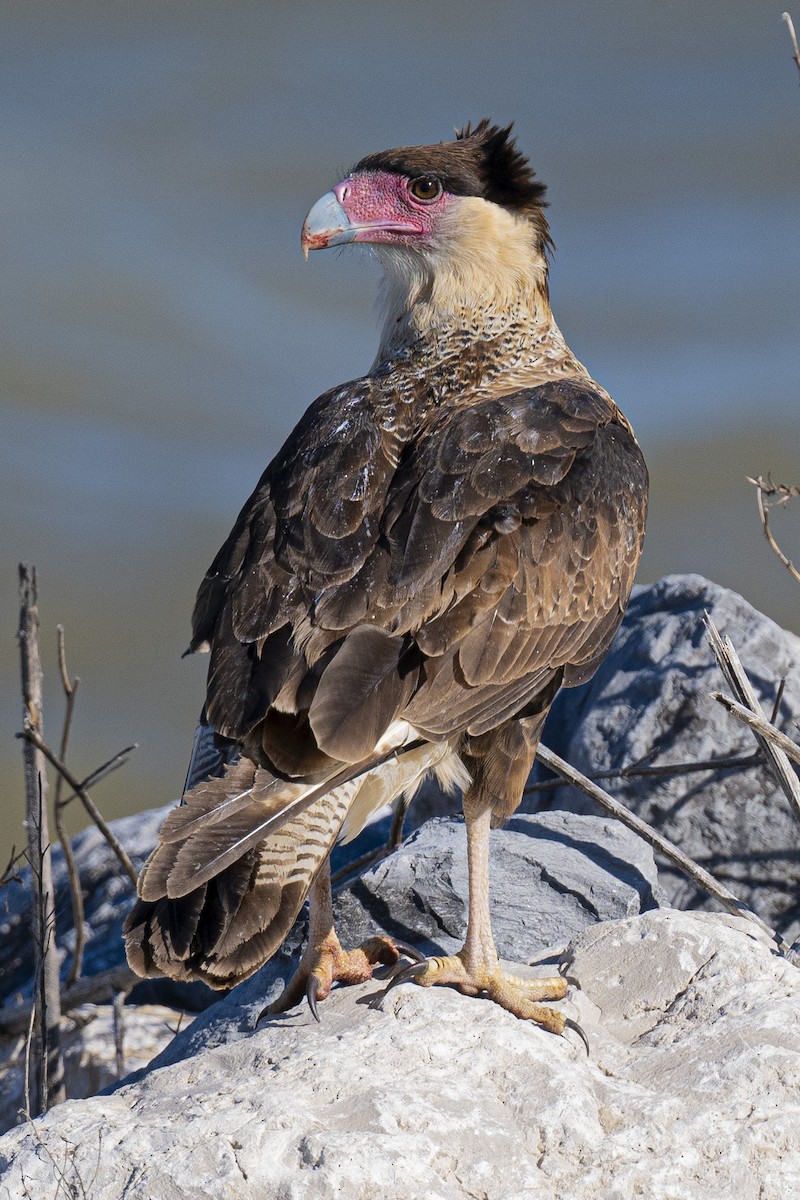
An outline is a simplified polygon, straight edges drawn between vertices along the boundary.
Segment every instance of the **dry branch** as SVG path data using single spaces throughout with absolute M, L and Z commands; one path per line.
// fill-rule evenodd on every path
M 540 744 L 536 755 L 544 765 L 590 797 L 602 808 L 640 836 L 721 904 L 726 909 L 733 914 L 747 919 L 767 935 L 782 955 L 793 959 L 791 947 L 761 918 L 707 871 L 660 834 L 651 826 L 636 816 L 597 785 L 546 747 Z
M 47 783 L 42 752 L 36 743 L 43 731 L 42 679 L 38 640 L 39 624 L 35 570 L 20 563 L 20 617 L 18 635 L 21 659 L 21 675 L 25 740 L 23 754 L 25 771 L 26 823 L 32 886 L 32 925 L 35 967 L 35 986 L 32 1031 L 35 1050 L 33 1086 L 26 1095 L 29 1114 L 38 1115 L 65 1098 L 63 1060 L 60 1043 L 60 987 L 55 924 L 55 896 L 52 879 L 51 853 L 47 825 L 46 795 Z
M 800 582 L 800 571 L 783 551 L 775 538 L 769 525 L 769 508 L 773 506 L 784 506 L 791 498 L 800 496 L 800 487 L 790 485 L 774 484 L 770 477 L 765 481 L 759 475 L 757 478 L 747 477 L 748 481 L 755 486 L 758 510 L 764 534 L 772 550 L 797 582 Z M 771 504 L 767 498 L 777 497 Z
M 750 709 L 727 696 L 718 692 L 712 692 L 712 698 L 721 704 L 733 717 L 753 730 L 762 737 L 767 739 L 785 753 L 787 757 L 800 765 L 800 745 L 765 719 L 759 716 Z
M 138 748 L 138 743 L 133 743 L 118 752 L 83 779 L 80 785 L 82 789 L 87 790 L 113 772 L 126 764 L 131 753 Z M 78 794 L 73 792 L 63 800 L 66 807 Z
M 764 759 L 760 751 L 749 755 L 729 755 L 716 758 L 679 763 L 644 766 L 635 763 L 629 766 L 595 773 L 587 777 L 593 782 L 605 781 L 613 779 L 654 778 L 673 778 L 702 772 L 747 769 L 763 765 Z M 560 779 L 546 779 L 527 784 L 524 790 L 525 795 L 555 790 L 564 785 Z
M 120 993 L 126 995 L 140 980 L 126 963 L 91 976 L 81 978 L 73 985 L 64 989 L 62 996 L 62 1007 L 65 1014 L 85 1004 L 113 1003 L 114 997 Z M 8 1010 L 0 1010 L 0 1037 L 13 1037 L 25 1032 L 31 1018 L 31 1005 L 22 1005 Z
M 75 944 L 67 982 L 74 983 L 81 971 L 85 939 L 83 893 L 70 838 L 66 828 L 65 813 L 67 802 L 62 797 L 64 777 L 59 773 L 56 778 L 54 802 L 54 821 L 59 842 L 62 848 L 70 890 L 75 936 Z M 77 691 L 80 681 L 78 677 L 71 681 L 67 670 L 65 646 L 64 627 L 58 624 L 57 629 L 58 657 L 63 691 L 66 699 L 66 703 L 59 754 L 60 759 L 65 763 Z
M 80 782 L 40 736 L 33 729 L 27 729 L 16 736 L 31 742 L 48 760 L 58 773 L 62 775 L 82 803 L 114 853 L 134 886 L 137 882 L 137 873 L 128 855 L 115 836 L 89 795 L 84 784 Z M 128 751 L 123 751 L 112 760 L 116 762 Z
M 706 612 L 704 619 L 709 640 L 720 668 L 734 695 L 736 701 L 766 724 L 765 715 L 729 637 L 722 638 L 710 615 Z M 800 819 L 800 781 L 792 768 L 785 752 L 766 736 L 753 730 L 755 737 L 766 756 L 768 765 L 787 798 L 796 816 Z

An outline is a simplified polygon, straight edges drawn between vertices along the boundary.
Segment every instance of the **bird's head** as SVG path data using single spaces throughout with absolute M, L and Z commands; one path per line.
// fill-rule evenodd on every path
M 353 243 L 372 247 L 387 276 L 387 308 L 396 310 L 422 303 L 449 311 L 497 302 L 508 305 L 516 294 L 534 289 L 546 297 L 547 259 L 552 245 L 544 212 L 544 188 L 512 139 L 510 126 L 501 128 L 483 120 L 474 129 L 467 125 L 452 142 L 382 151 L 363 158 L 340 183 L 318 200 L 306 217 L 301 238 L 303 251 Z

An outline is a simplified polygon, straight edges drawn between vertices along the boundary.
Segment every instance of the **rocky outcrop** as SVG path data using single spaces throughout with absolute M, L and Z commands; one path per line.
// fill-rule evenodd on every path
M 704 761 L 729 754 L 752 755 L 756 742 L 708 694 L 724 685 L 703 631 L 702 614 L 707 608 L 722 631 L 730 634 L 768 710 L 780 676 L 788 676 L 778 720 L 790 731 L 800 716 L 800 641 L 748 605 L 741 597 L 698 576 L 670 576 L 651 586 L 637 588 L 609 655 L 587 686 L 559 693 L 544 731 L 544 742 L 587 774 L 630 767 L 644 758 L 647 766 Z M 794 938 L 800 930 L 800 861 L 796 820 L 765 766 L 746 769 L 664 777 L 616 777 L 605 785 L 619 798 L 722 879 L 750 906 Z M 74 841 L 87 906 L 84 975 L 92 976 L 124 962 L 120 927 L 132 900 L 132 889 L 97 829 L 89 828 Z M 23 883 L 7 887 L 0 919 L 0 1012 L 30 998 L 33 967 L 29 919 L 30 893 L 23 872 Z M 151 850 L 167 807 L 114 822 L 113 828 L 138 867 Z M 136 999 L 200 1010 L 218 997 L 202 985 L 178 985 L 162 981 L 139 988 Z M 63 856 L 57 848 L 54 857 L 59 943 L 66 975 L 74 936 Z M 522 806 L 529 812 L 544 808 L 597 813 L 589 800 L 565 786 L 549 792 L 532 791 Z M 706 905 L 706 897 L 667 864 L 661 864 L 661 879 L 670 903 L 682 908 Z M 459 800 L 448 800 L 431 785 L 413 803 L 406 828 L 411 830 L 429 817 L 459 809 Z M 335 850 L 334 870 L 345 865 L 366 849 L 379 847 L 388 837 L 389 817 L 376 821 L 355 843 Z
M 511 960 L 524 962 L 545 948 L 599 920 L 636 913 L 656 906 L 660 895 L 652 852 L 642 841 L 611 819 L 562 812 L 514 818 L 507 827 L 492 834 L 493 919 L 500 953 Z M 467 879 L 463 822 L 452 818 L 429 821 L 393 855 L 340 888 L 335 899 L 336 924 L 344 944 L 354 945 L 380 931 L 388 932 L 431 953 L 447 953 L 460 947 L 466 927 Z M 193 1046 L 233 1039 L 252 1029 L 256 1016 L 268 1001 L 276 997 L 295 970 L 305 938 L 305 920 L 301 919 L 273 959 L 255 976 L 224 997 L 203 987 L 213 1002 L 192 1027 L 173 1040 L 168 1024 L 178 1025 L 179 1014 L 166 1012 L 153 1019 L 141 1002 L 142 995 L 165 996 L 180 1007 L 182 996 L 194 1001 L 199 984 L 186 989 L 165 980 L 148 981 L 135 989 L 124 1012 L 129 1071 L 155 1057 L 156 1066 L 193 1054 Z M 91 1013 L 92 1021 L 65 1020 L 69 1095 L 88 1095 L 89 1079 L 104 1087 L 117 1079 L 112 1035 L 104 1041 L 98 1030 L 110 1028 L 111 1016 L 107 1006 Z M 120 932 L 126 892 L 109 897 L 112 880 L 104 878 L 92 911 L 102 918 L 94 932 L 98 948 L 90 961 L 106 968 L 122 955 Z M 24 1038 L 0 1040 L 0 1132 L 18 1122 L 23 1096 Z M 106 851 L 98 845 L 94 851 L 101 859 Z M 101 954 L 98 947 L 107 944 L 108 954 Z
M 729 634 L 768 715 L 771 711 L 781 677 L 786 683 L 777 721 L 791 736 L 800 718 L 800 640 L 758 612 L 737 594 L 694 575 L 666 577 L 653 586 L 637 588 L 611 650 L 593 679 L 582 688 L 559 693 L 545 728 L 543 742 L 585 774 L 614 771 L 640 763 L 650 767 L 753 754 L 757 747 L 751 733 L 733 720 L 709 694 L 715 690 L 728 691 L 705 636 L 702 615 L 707 610 L 722 633 Z M 604 784 L 615 796 L 728 885 L 734 893 L 792 941 L 800 932 L 800 827 L 784 795 L 765 765 L 729 770 L 711 770 L 687 775 L 615 777 Z M 659 862 L 660 878 L 671 904 L 680 908 L 707 907 L 707 897 L 668 864 Z M 580 812 L 598 811 L 586 797 L 564 786 L 555 793 L 530 793 L 528 807 L 558 807 Z
M 208 1027 L 208 1045 L 103 1097 L 66 1103 L 41 1120 L 0 1138 L 0 1197 L 5 1200 L 52 1195 L 59 1178 L 64 1191 L 98 1200 L 188 1200 L 346 1197 L 350 1200 L 503 1200 L 559 1196 L 580 1200 L 603 1198 L 785 1200 L 800 1193 L 800 1107 L 795 1086 L 800 1064 L 800 971 L 772 954 L 737 918 L 663 910 L 587 927 L 572 943 L 572 971 L 582 986 L 564 1004 L 587 1031 L 592 1051 L 517 1020 L 489 1002 L 409 984 L 390 993 L 381 1012 L 367 1007 L 377 984 L 336 990 L 325 1004 L 321 1026 L 302 1008 L 218 1045 Z
M 571 937 L 571 975 L 580 982 L 563 1005 L 588 1033 L 592 1052 L 518 1021 L 486 1001 L 407 984 L 388 995 L 382 1013 L 368 1007 L 380 984 L 333 991 L 317 1027 L 305 1008 L 255 1024 L 296 967 L 305 931 L 301 920 L 271 963 L 228 995 L 175 993 L 170 983 L 150 985 L 138 996 L 207 1008 L 174 1039 L 165 1014 L 133 1008 L 126 1019 L 127 1067 L 139 1069 L 116 1087 L 108 1010 L 71 1032 L 70 1057 L 82 1095 L 104 1084 L 117 1089 L 102 1097 L 72 1100 L 0 1139 L 0 1200 L 68 1193 L 103 1200 L 307 1197 L 387 1200 L 568 1197 L 572 1200 L 706 1200 L 785 1200 L 800 1194 L 800 1105 L 795 1096 L 800 1057 L 800 973 L 738 918 L 663 908 L 663 881 L 673 905 L 703 905 L 706 899 L 666 866 L 657 877 L 650 849 L 617 823 L 597 815 L 583 796 L 563 786 L 528 795 L 528 808 L 547 803 L 551 811 L 522 812 L 492 837 L 492 917 L 501 956 L 547 974 Z M 644 759 L 649 766 L 753 753 L 755 742 L 708 695 L 724 685 L 702 631 L 703 609 L 731 636 L 768 710 L 777 679 L 789 673 L 778 723 L 800 717 L 800 643 L 725 589 L 688 575 L 637 590 L 611 653 L 589 685 L 559 695 L 545 731 L 544 742 L 588 774 L 623 768 Z M 613 779 L 608 789 L 722 878 L 770 923 L 800 929 L 800 862 L 794 818 L 764 767 Z M 382 929 L 429 952 L 451 952 L 464 938 L 467 887 L 464 836 L 459 819 L 429 820 L 392 856 L 348 880 L 335 897 L 336 919 L 343 942 L 352 944 Z M 98 833 L 90 829 L 76 843 L 87 902 L 87 973 L 105 971 L 122 961 L 120 929 L 131 891 Z M 30 995 L 32 968 L 25 887 L 13 884 L 0 919 L 0 996 L 6 1011 Z M 116 832 L 138 863 L 150 851 L 163 810 L 115 823 Z M 19 1098 L 19 1060 L 0 1063 L 0 1114 L 11 1125 Z M 60 945 L 66 965 L 73 937 L 63 866 L 56 855 Z M 416 814 L 445 812 L 448 804 L 430 792 Z M 376 846 L 386 834 L 386 820 L 367 832 Z M 339 850 L 339 866 L 363 846 Z
M 565 939 L 601 920 L 638 913 L 656 907 L 660 895 L 651 849 L 615 821 L 566 813 L 514 818 L 506 828 L 492 832 L 490 856 L 492 920 L 500 956 L 520 964 L 544 958 L 554 963 Z M 382 930 L 431 954 L 453 952 L 461 946 L 466 928 L 467 878 L 463 823 L 453 818 L 429 821 L 393 855 L 340 890 L 334 900 L 335 921 L 342 943 L 352 946 Z M 191 1027 L 170 1043 L 151 1065 L 156 1068 L 179 1061 L 208 1047 L 249 1035 L 262 1008 L 278 996 L 297 965 L 306 934 L 299 922 L 283 947 L 263 969 L 197 1017 Z

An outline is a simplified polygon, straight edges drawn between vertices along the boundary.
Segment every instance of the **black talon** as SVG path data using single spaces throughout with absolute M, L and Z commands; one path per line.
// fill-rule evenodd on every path
M 567 1016 L 565 1019 L 565 1028 L 571 1029 L 579 1036 L 585 1047 L 587 1053 L 587 1057 L 591 1057 L 590 1043 L 586 1034 L 582 1027 L 576 1022 Z
M 415 963 L 426 962 L 425 956 L 416 948 L 404 942 L 392 939 L 394 945 L 401 955 L 410 959 Z
M 321 1024 L 317 1006 L 317 997 L 321 986 L 319 978 L 315 975 L 311 974 L 308 979 L 305 992 L 307 1001 L 312 1015 L 317 1022 Z
M 370 1008 L 380 1010 L 383 1002 L 389 992 L 399 985 L 426 973 L 428 968 L 427 960 L 423 958 L 421 960 L 413 963 L 396 974 L 389 982 L 386 987 L 370 1004 Z

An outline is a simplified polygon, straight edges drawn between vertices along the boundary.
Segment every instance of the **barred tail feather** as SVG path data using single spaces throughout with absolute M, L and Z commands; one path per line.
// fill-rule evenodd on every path
M 147 897 L 143 891 L 125 923 L 126 949 L 131 969 L 144 976 L 164 974 L 178 980 L 202 980 L 214 988 L 229 988 L 255 972 L 280 946 L 298 915 L 314 877 L 336 839 L 362 780 L 357 778 L 339 785 L 287 819 L 275 830 L 199 886 L 178 896 L 154 895 L 156 879 L 168 882 L 170 871 L 162 863 L 154 873 L 147 864 Z M 149 862 L 168 849 L 174 861 L 190 845 L 191 837 L 184 846 L 174 843 L 159 845 Z M 299 793 L 314 791 L 307 785 L 282 785 Z

